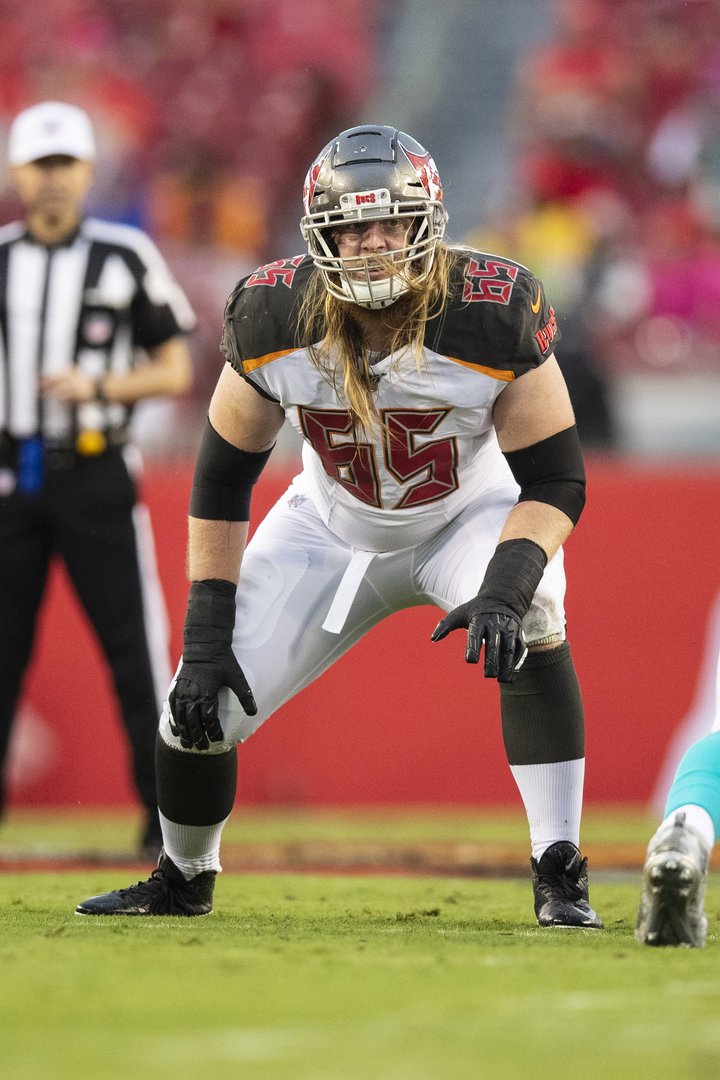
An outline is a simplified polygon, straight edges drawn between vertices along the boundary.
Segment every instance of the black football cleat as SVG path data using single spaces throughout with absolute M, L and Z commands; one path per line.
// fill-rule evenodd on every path
M 534 895 L 534 906 L 538 924 L 543 927 L 556 927 L 598 929 L 603 927 L 602 921 L 589 904 L 587 862 L 575 845 L 568 841 L 558 841 L 550 846 L 538 860 L 531 858 Z
M 79 915 L 134 916 L 161 916 L 165 915 L 182 916 L 195 916 L 206 915 L 211 913 L 216 871 L 204 871 L 188 881 L 163 851 L 149 879 L 129 887 L 91 897 L 78 905 L 75 913 Z
M 704 901 L 709 859 L 709 850 L 698 834 L 686 824 L 684 813 L 677 813 L 669 826 L 659 829 L 649 843 L 644 866 L 641 897 L 635 928 L 635 938 L 641 943 L 652 946 L 666 946 L 703 947 L 707 933 L 707 917 L 704 910 Z

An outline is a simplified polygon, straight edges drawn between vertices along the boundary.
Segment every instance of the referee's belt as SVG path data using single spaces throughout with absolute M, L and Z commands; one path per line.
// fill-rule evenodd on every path
M 126 442 L 125 432 L 109 431 L 105 432 L 88 430 L 79 432 L 73 440 L 67 438 L 59 440 L 51 439 L 44 439 L 44 458 L 48 468 L 68 468 L 82 461 L 97 459 L 102 457 L 109 451 L 122 448 Z
M 43 459 L 45 467 L 52 469 L 63 469 L 70 468 L 82 461 L 103 457 L 108 451 L 120 449 L 127 443 L 127 431 L 115 430 L 106 432 L 90 431 L 79 432 L 76 438 L 64 437 L 60 439 L 50 438 L 43 438 Z M 0 462 L 4 462 L 12 467 L 16 467 L 21 441 L 11 436 L 0 435 Z

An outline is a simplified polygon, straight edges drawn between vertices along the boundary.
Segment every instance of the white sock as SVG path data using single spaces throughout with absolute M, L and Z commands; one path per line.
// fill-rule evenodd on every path
M 218 872 L 222 870 L 219 854 L 222 831 L 228 818 L 218 823 L 207 826 L 192 826 L 172 822 L 161 813 L 159 814 L 163 837 L 163 846 L 166 854 L 188 880 L 204 871 L 211 870 Z
M 686 824 L 698 833 L 709 849 L 715 845 L 715 832 L 712 818 L 704 808 L 694 804 L 687 804 L 675 809 L 662 823 L 657 831 L 658 834 L 671 827 L 677 814 L 683 812 L 686 816 Z
M 528 765 L 511 765 L 510 767 L 524 804 L 529 824 L 532 855 L 538 861 L 549 846 L 557 841 L 566 840 L 579 847 L 583 792 L 585 758 L 568 761 Z

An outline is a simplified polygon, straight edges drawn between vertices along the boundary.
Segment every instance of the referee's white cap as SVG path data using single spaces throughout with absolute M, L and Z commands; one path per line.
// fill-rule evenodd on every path
M 83 160 L 90 160 L 95 158 L 95 142 L 90 118 L 82 109 L 66 103 L 47 101 L 31 107 L 18 114 L 11 125 L 8 141 L 8 158 L 11 165 L 23 165 L 53 155 L 63 155 Z

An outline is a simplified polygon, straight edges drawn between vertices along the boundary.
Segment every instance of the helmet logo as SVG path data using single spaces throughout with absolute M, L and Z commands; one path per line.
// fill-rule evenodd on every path
M 340 195 L 340 207 L 344 210 L 352 210 L 360 207 L 389 206 L 391 201 L 389 189 L 376 189 L 367 191 L 347 192 Z
M 422 155 L 414 154 L 400 143 L 405 154 L 415 170 L 429 198 L 438 202 L 442 202 L 443 192 L 439 175 L 433 159 L 427 151 Z
M 323 150 L 310 167 L 306 176 L 303 189 L 303 202 L 306 213 L 309 213 L 312 201 L 314 196 L 318 178 L 324 163 L 331 149 L 331 144 Z

